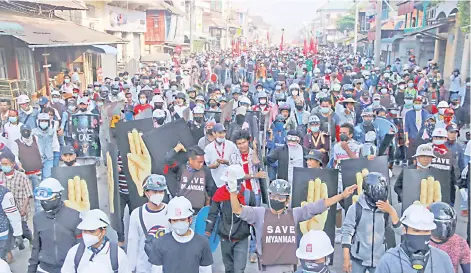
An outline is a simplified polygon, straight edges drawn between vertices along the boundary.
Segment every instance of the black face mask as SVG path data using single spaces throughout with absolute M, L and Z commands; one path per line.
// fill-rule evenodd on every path
M 61 196 L 59 196 L 52 200 L 41 200 L 40 203 L 44 211 L 48 212 L 52 211 L 56 209 L 61 205 L 62 201 L 60 197 Z
M 201 124 L 203 121 L 203 117 L 194 117 L 194 121 L 197 123 Z
M 76 160 L 75 158 L 74 160 L 70 161 L 64 161 L 64 164 L 68 166 L 73 166 L 75 164 Z
M 24 138 L 29 138 L 31 135 L 31 131 L 25 130 L 26 131 L 21 131 L 21 136 Z
M 340 140 L 343 141 L 348 141 L 349 140 L 348 136 L 344 134 L 340 134 Z
M 209 103 L 209 105 L 211 108 L 217 106 L 217 103 Z
M 213 130 L 211 129 L 207 129 L 206 131 L 206 135 L 212 135 Z
M 154 104 L 154 109 L 162 109 L 163 108 L 163 104 Z
M 322 273 L 330 273 L 327 263 L 316 263 L 312 261 L 301 260 L 301 265 L 303 269 L 309 272 Z
M 298 110 L 302 110 L 303 109 L 303 105 L 295 105 L 295 108 Z
M 272 199 L 270 199 L 270 206 L 273 210 L 278 211 L 284 209 L 286 206 L 285 201 L 280 201 Z
M 236 122 L 238 125 L 242 125 L 243 124 L 245 120 L 245 116 L 243 115 L 239 115 L 241 114 L 237 115 L 236 116 Z
M 417 235 L 405 234 L 405 239 L 404 244 L 407 249 L 411 254 L 415 253 L 420 252 L 424 253 L 428 251 L 430 247 L 429 244 L 431 236 L 432 235 Z
M 86 112 L 88 110 L 85 108 L 80 108 L 78 109 L 82 112 Z
M 163 125 L 165 120 L 165 116 L 164 118 L 155 118 L 156 123 L 159 125 Z

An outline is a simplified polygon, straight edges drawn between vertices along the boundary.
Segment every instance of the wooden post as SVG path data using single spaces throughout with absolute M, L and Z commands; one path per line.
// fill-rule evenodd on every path
M 50 96 L 50 90 L 49 77 L 49 73 L 48 69 L 52 66 L 47 62 L 47 56 L 51 55 L 48 53 L 44 53 L 42 54 L 44 57 L 44 63 L 43 68 L 45 68 L 45 72 L 46 88 L 46 96 Z

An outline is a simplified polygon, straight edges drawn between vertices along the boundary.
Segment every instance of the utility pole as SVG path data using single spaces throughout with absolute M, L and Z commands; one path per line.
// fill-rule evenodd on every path
M 50 88 L 49 75 L 49 69 L 51 66 L 51 64 L 48 64 L 48 56 L 51 54 L 47 53 L 43 53 L 42 56 L 44 56 L 44 63 L 43 67 L 45 70 L 45 76 L 46 92 L 46 96 L 50 96 L 50 92 L 51 92 Z
M 357 36 L 358 31 L 358 27 L 359 21 L 358 23 L 359 17 L 358 15 L 359 11 L 359 0 L 356 0 L 355 7 L 355 18 L 354 33 L 354 37 L 353 52 L 354 56 L 357 52 L 357 46 L 358 34 Z
M 376 19 L 375 32 L 375 37 L 374 60 L 375 66 L 379 66 L 380 62 L 381 46 L 381 25 L 382 5 L 382 0 L 377 0 L 376 12 L 376 16 L 375 21 Z
M 192 54 L 193 50 L 193 46 L 194 42 L 193 35 L 194 20 L 193 16 L 194 6 L 194 1 L 196 0 L 190 0 L 189 10 L 190 14 L 190 47 L 190 51 Z

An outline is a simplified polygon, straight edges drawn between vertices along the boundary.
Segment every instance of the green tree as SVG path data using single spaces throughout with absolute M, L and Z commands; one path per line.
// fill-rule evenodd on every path
M 353 30 L 355 25 L 355 16 L 351 14 L 349 14 L 339 19 L 336 23 L 337 30 L 341 31 L 339 32 L 343 32 L 346 30 Z
M 458 16 L 458 22 L 463 32 L 469 33 L 470 31 L 470 2 L 468 1 L 459 1 L 458 4 L 458 11 L 459 9 Z

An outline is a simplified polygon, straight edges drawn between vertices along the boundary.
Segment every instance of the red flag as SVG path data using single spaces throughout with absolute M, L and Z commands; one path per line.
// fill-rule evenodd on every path
M 284 37 L 284 32 L 282 32 L 281 40 L 280 47 L 280 51 L 283 51 L 283 47 Z
M 306 56 L 308 51 L 307 42 L 305 38 L 304 40 L 303 55 L 305 55 Z
M 313 37 L 311 37 L 310 42 L 309 48 L 309 52 L 312 54 L 314 51 L 314 46 L 315 48 L 314 43 Z

